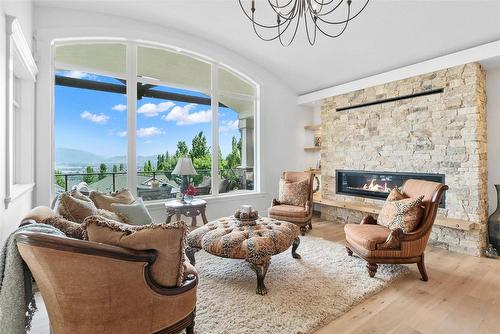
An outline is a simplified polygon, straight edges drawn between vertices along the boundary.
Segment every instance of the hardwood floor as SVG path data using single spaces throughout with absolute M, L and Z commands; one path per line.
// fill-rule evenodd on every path
M 314 334 L 350 333 L 500 333 L 500 260 L 473 257 L 455 253 L 428 246 L 426 253 L 426 265 L 429 276 L 429 282 L 422 282 L 416 265 L 408 265 L 412 272 L 379 293 L 369 298 L 342 316 L 319 330 Z M 343 226 L 316 219 L 313 223 L 312 235 L 336 242 L 344 243 Z M 48 321 L 41 298 L 36 298 L 40 309 L 35 317 L 31 333 L 48 334 Z

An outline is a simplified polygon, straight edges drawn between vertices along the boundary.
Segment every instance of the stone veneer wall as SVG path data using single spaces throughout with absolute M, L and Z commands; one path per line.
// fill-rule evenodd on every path
M 485 85 L 486 73 L 478 63 L 472 63 L 377 86 L 325 99 L 321 107 L 322 143 L 321 157 L 322 161 L 322 198 L 380 204 L 384 201 L 335 194 L 335 171 L 339 169 L 435 173 L 443 173 L 449 189 L 446 195 L 446 209 L 439 209 L 439 216 L 461 219 L 477 223 L 477 228 L 471 232 L 434 225 L 430 242 L 450 250 L 480 256 L 486 245 L 487 196 L 486 98 Z M 337 112 L 336 108 L 345 107 L 366 102 L 421 92 L 444 87 L 444 93 L 413 98 Z M 322 206 L 322 217 L 339 222 L 358 222 L 364 216 L 362 212 L 333 207 Z

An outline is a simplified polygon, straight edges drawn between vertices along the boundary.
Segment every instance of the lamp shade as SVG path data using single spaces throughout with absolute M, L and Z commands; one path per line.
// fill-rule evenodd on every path
M 172 172 L 172 174 L 179 175 L 197 175 L 197 173 L 193 166 L 191 158 L 186 157 L 184 158 L 180 158 L 177 162 L 176 166 Z

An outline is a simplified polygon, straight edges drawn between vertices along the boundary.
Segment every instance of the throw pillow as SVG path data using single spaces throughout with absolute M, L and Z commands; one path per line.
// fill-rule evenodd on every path
M 144 204 L 142 198 L 138 198 L 130 204 L 119 204 L 115 203 L 111 204 L 113 210 L 121 220 L 125 223 L 132 225 L 145 225 L 152 224 L 153 220 L 147 209 Z
M 97 209 L 93 202 L 84 200 L 71 196 L 71 193 L 65 192 L 59 196 L 59 200 L 58 213 L 65 218 L 73 222 L 82 223 L 85 218 L 89 216 L 97 214 Z
M 405 198 L 404 194 L 397 188 L 393 188 L 389 194 L 386 200 L 386 201 L 390 201 L 401 200 Z
M 184 222 L 181 221 L 169 224 L 155 224 L 139 226 L 129 225 L 111 220 L 98 216 L 87 217 L 82 225 L 86 239 L 90 241 L 98 242 L 136 250 L 149 250 L 154 249 L 157 253 L 157 258 L 151 266 L 151 273 L 154 280 L 159 284 L 166 287 L 181 286 L 183 281 L 184 265 L 185 258 L 184 251 L 186 243 L 186 236 L 188 229 Z
M 68 237 L 83 240 L 84 238 L 84 231 L 81 226 L 81 224 L 70 221 L 62 217 L 50 217 L 40 222 L 43 224 L 47 224 L 55 227 L 65 234 Z
M 119 191 L 118 191 L 109 195 L 101 193 L 97 191 L 92 191 L 89 196 L 92 201 L 93 201 L 97 208 L 101 209 L 105 209 L 109 211 L 113 211 L 111 204 L 115 203 L 124 204 L 129 204 L 134 201 L 134 197 L 128 189 L 124 189 Z
M 378 217 L 378 223 L 392 230 L 399 228 L 405 233 L 413 232 L 417 228 L 421 221 L 423 216 L 424 210 L 422 206 L 423 195 L 416 198 L 407 198 L 399 200 L 387 201 L 382 208 Z
M 109 211 L 105 209 L 97 209 L 97 211 L 96 215 L 102 216 L 102 217 L 120 222 L 123 222 L 121 218 L 114 212 Z
M 70 195 L 75 198 L 88 202 L 92 202 L 92 200 L 87 196 L 82 193 L 78 190 L 76 189 L 74 189 L 70 191 Z
M 307 179 L 302 181 L 292 182 L 287 181 L 282 178 L 281 177 L 279 187 L 279 199 L 280 204 L 284 204 L 296 206 L 305 206 L 309 196 L 310 188 L 309 182 Z

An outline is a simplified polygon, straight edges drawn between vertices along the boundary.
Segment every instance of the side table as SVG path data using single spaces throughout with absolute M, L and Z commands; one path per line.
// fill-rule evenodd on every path
M 197 222 L 196 216 L 201 215 L 203 222 L 203 224 L 207 224 L 208 222 L 206 215 L 206 206 L 207 204 L 205 200 L 198 199 L 194 199 L 191 203 L 183 203 L 177 200 L 169 201 L 165 203 L 165 205 L 167 216 L 166 223 L 170 223 L 172 216 L 176 216 L 177 220 L 180 220 L 181 215 L 192 218 L 191 226 L 196 226 Z

